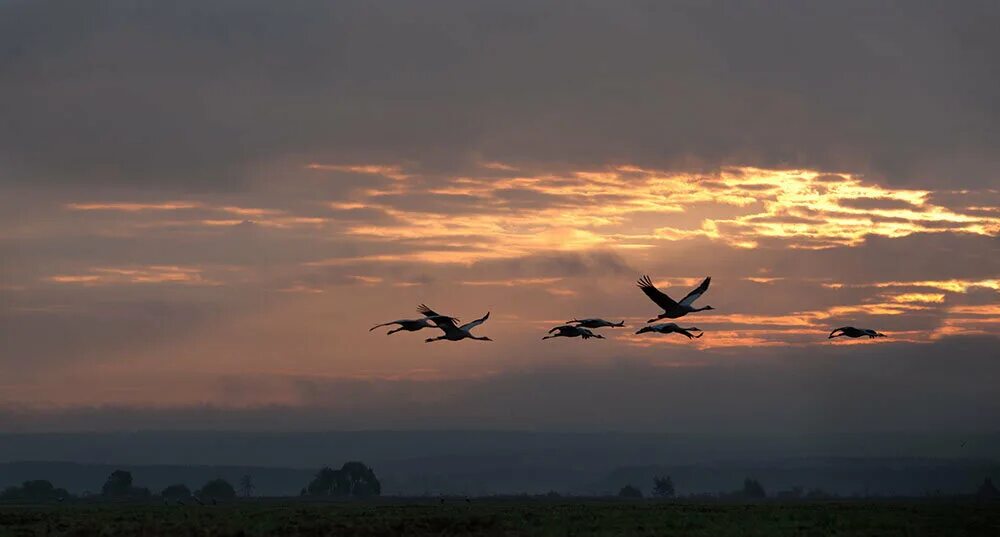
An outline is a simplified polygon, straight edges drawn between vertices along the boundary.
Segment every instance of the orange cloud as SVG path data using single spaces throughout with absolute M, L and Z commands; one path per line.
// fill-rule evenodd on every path
M 63 274 L 50 276 L 45 279 L 53 283 L 89 286 L 97 286 L 131 284 L 169 284 L 192 285 L 219 285 L 219 282 L 208 279 L 203 275 L 203 270 L 199 268 L 176 266 L 150 265 L 152 266 L 115 268 L 93 268 L 82 274 Z
M 411 177 L 404 173 L 402 167 L 397 165 L 367 164 L 344 165 L 342 164 L 331 164 L 311 163 L 306 165 L 306 169 L 322 171 L 335 171 L 383 176 L 392 179 L 401 180 Z
M 70 210 L 83 211 L 113 211 L 130 212 L 153 211 L 169 211 L 193 209 L 204 207 L 201 203 L 180 201 L 166 201 L 157 203 L 69 203 L 64 206 Z

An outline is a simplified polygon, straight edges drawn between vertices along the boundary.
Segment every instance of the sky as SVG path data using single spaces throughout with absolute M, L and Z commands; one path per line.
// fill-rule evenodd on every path
M 992 382 L 1000 373 L 1000 37 L 996 2 L 320 2 L 58 2 L 1 0 L 0 10 L 0 237 L 0 430 L 155 428 L 436 428 L 681 431 L 994 430 L 1000 414 Z M 660 311 L 633 284 L 643 273 L 677 299 L 708 275 L 713 284 L 698 303 L 715 307 L 679 321 L 706 331 L 701 339 L 633 332 Z M 492 313 L 475 332 L 495 340 L 425 343 L 432 330 L 386 336 L 372 324 L 415 316 L 419 302 L 468 321 Z M 540 339 L 549 328 L 580 315 L 626 321 L 627 329 L 603 329 L 608 340 Z M 844 324 L 877 329 L 889 338 L 830 342 L 828 331 Z

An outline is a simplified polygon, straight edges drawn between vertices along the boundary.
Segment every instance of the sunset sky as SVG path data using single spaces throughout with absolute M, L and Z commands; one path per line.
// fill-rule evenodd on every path
M 1000 419 L 1000 175 L 1000 4 L 993 2 L 580 2 L 316 2 L 71 3 L 0 1 L 0 251 L 0 430 L 166 427 L 329 428 L 468 428 L 624 430 L 991 430 Z M 659 311 L 633 284 L 643 273 L 677 299 L 709 275 L 713 285 L 698 303 L 716 308 L 678 321 L 705 330 L 703 339 L 633 333 Z M 424 343 L 432 330 L 386 336 L 371 325 L 416 314 L 420 302 L 467 321 L 492 312 L 476 333 L 496 340 Z M 580 315 L 626 321 L 627 329 L 602 329 L 608 340 L 540 339 L 550 327 Z M 830 329 L 845 325 L 874 328 L 890 336 L 880 340 L 827 340 Z

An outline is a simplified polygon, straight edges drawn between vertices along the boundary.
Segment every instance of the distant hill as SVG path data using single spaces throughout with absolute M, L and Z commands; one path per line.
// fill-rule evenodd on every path
M 32 479 L 46 479 L 75 493 L 98 490 L 113 469 L 132 470 L 136 484 L 156 490 L 180 481 L 192 488 L 218 476 L 235 483 L 243 474 L 253 475 L 259 495 L 296 495 L 321 466 L 338 466 L 348 460 L 362 460 L 375 468 L 386 494 L 494 494 L 558 492 L 584 494 L 615 492 L 629 482 L 648 491 L 654 473 L 672 474 L 679 493 L 735 490 L 748 474 L 761 480 L 769 491 L 792 486 L 821 487 L 846 494 L 867 489 L 872 492 L 921 493 L 939 488 L 951 492 L 965 491 L 988 474 L 999 482 L 1000 435 L 934 435 L 906 434 L 824 435 L 809 436 L 519 432 L 515 431 L 357 431 L 304 433 L 201 431 L 167 431 L 163 432 L 0 434 L 0 487 Z

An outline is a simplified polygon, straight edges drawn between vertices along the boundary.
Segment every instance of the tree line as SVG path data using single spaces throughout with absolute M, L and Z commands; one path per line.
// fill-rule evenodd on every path
M 112 500 L 148 500 L 158 496 L 165 502 L 205 504 L 234 499 L 238 496 L 249 497 L 254 495 L 256 488 L 252 475 L 244 475 L 235 487 L 228 481 L 220 477 L 209 480 L 193 491 L 184 483 L 171 484 L 162 489 L 157 495 L 147 487 L 135 486 L 131 472 L 124 470 L 115 470 L 106 478 L 98 498 Z M 381 495 L 381 485 L 373 469 L 360 461 L 349 461 L 337 470 L 327 467 L 322 468 L 300 493 L 304 496 L 350 498 L 366 498 Z M 67 490 L 55 487 L 49 480 L 29 480 L 18 486 L 12 486 L 0 491 L 0 501 L 43 502 L 60 502 L 73 497 Z
M 697 499 L 750 500 L 760 500 L 768 498 L 767 492 L 759 481 L 753 478 L 747 477 L 744 481 L 742 488 L 729 492 L 720 492 L 716 494 L 699 494 L 689 495 L 688 498 Z M 839 496 L 817 488 L 806 491 L 803 487 L 793 487 L 792 489 L 779 491 L 773 497 L 780 500 L 815 500 L 832 499 Z M 668 476 L 654 476 L 651 494 L 654 498 L 666 499 L 678 498 L 672 478 Z M 976 499 L 993 500 L 1000 499 L 1000 492 L 988 476 L 979 486 L 975 494 Z M 643 498 L 642 490 L 631 484 L 627 484 L 619 490 L 618 497 L 625 498 Z

